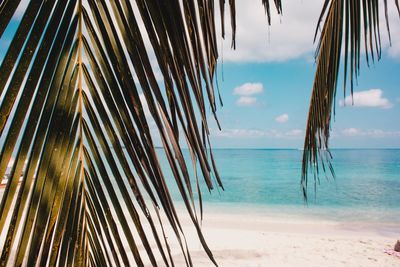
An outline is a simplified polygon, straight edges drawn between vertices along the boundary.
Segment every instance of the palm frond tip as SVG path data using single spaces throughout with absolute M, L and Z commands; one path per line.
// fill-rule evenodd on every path
M 345 96 L 347 84 L 349 79 L 351 96 L 353 92 L 353 85 L 360 71 L 361 45 L 364 45 L 365 55 L 367 64 L 381 58 L 381 38 L 379 20 L 379 0 L 360 1 L 338 0 L 325 0 L 318 23 L 315 38 L 317 37 L 319 26 L 323 23 L 322 29 L 318 43 L 316 54 L 316 60 L 317 64 L 307 122 L 302 165 L 302 171 L 301 186 L 306 200 L 309 170 L 313 171 L 315 186 L 319 178 L 320 168 L 325 172 L 329 172 L 335 177 L 331 161 L 332 157 L 329 151 L 330 124 L 335 110 L 335 100 L 342 52 L 344 46 L 343 67 L 343 91 Z M 390 37 L 389 21 L 387 16 L 388 4 L 386 0 L 382 2 L 385 10 L 386 27 Z M 394 0 L 395 7 L 400 11 L 398 0 Z

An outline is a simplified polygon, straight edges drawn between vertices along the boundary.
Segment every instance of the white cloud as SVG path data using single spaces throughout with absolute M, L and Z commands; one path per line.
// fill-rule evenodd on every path
M 355 92 L 351 98 L 351 96 L 347 96 L 344 100 L 340 100 L 340 106 L 351 105 L 353 105 L 353 101 L 355 107 L 373 107 L 382 108 L 384 109 L 391 108 L 393 105 L 389 100 L 383 97 L 383 91 L 380 89 L 371 89 L 365 91 Z
M 269 62 L 284 61 L 301 57 L 306 55 L 311 57 L 314 50 L 313 39 L 317 21 L 323 4 L 323 0 L 313 1 L 306 1 L 300 0 L 288 1 L 283 3 L 283 16 L 278 15 L 274 7 L 271 11 L 272 19 L 270 28 L 268 25 L 267 18 L 263 7 L 260 0 L 236 1 L 236 15 L 237 19 L 236 50 L 231 49 L 231 41 L 230 18 L 226 14 L 226 38 L 223 42 L 223 57 L 224 61 L 243 62 Z M 220 30 L 218 26 L 218 35 Z
M 251 97 L 243 96 L 239 98 L 236 102 L 237 105 L 240 106 L 252 106 L 256 104 L 257 102 L 257 98 L 253 97 Z
M 260 0 L 243 0 L 241 1 L 236 1 L 236 13 L 237 19 L 236 50 L 231 49 L 231 39 L 230 18 L 227 10 L 225 22 L 226 38 L 223 42 L 223 57 L 224 61 L 243 62 L 276 62 L 289 60 L 304 57 L 311 59 L 315 50 L 313 39 L 318 20 L 324 1 L 320 0 L 309 1 L 299 0 L 287 1 L 283 2 L 283 17 L 277 14 L 272 3 L 271 5 L 272 25 L 268 26 L 267 19 Z M 387 34 L 385 17 L 383 5 L 383 1 L 379 1 L 380 28 L 383 52 L 394 58 L 400 58 L 400 29 L 399 16 L 393 0 L 388 2 L 388 11 L 392 42 L 392 47 L 389 46 L 389 41 Z M 217 27 L 217 32 L 220 37 L 220 27 Z M 217 16 L 217 21 L 219 21 L 219 12 L 216 12 Z
M 280 115 L 275 118 L 275 122 L 276 121 L 280 123 L 286 123 L 289 119 L 288 113 L 287 115 L 286 113 L 281 115 Z
M 211 129 L 211 134 L 216 137 L 230 138 L 234 139 L 235 138 L 255 138 L 290 139 L 303 139 L 303 130 L 299 129 L 294 129 L 286 131 L 279 131 L 274 129 L 270 130 L 243 129 L 224 129 L 220 131 Z
M 390 29 L 391 39 L 391 47 L 390 45 L 386 27 L 385 10 L 383 5 L 383 1 L 380 1 L 380 7 L 379 5 L 380 11 L 380 26 L 382 37 L 382 46 L 384 51 L 386 51 L 389 56 L 393 58 L 400 58 L 400 28 L 399 15 L 396 7 L 394 1 L 388 1 L 388 13 Z
M 258 94 L 263 92 L 263 84 L 259 83 L 246 83 L 242 85 L 237 87 L 234 89 L 233 94 L 238 95 L 246 96 Z
M 379 138 L 396 137 L 400 137 L 400 131 L 388 131 L 380 129 L 374 129 L 364 130 L 356 128 L 347 128 L 343 130 L 342 129 L 341 134 L 342 136 L 353 137 L 358 137 L 363 136 L 368 137 Z
M 262 137 L 265 135 L 263 131 L 258 130 L 244 129 L 224 129 L 220 131 L 213 131 L 215 136 L 221 137 L 234 138 L 249 138 Z
M 257 98 L 252 95 L 254 95 L 262 93 L 264 89 L 263 84 L 259 83 L 246 83 L 234 88 L 233 93 L 235 95 L 237 95 L 241 96 L 237 99 L 236 104 L 239 106 L 254 106 L 257 102 Z

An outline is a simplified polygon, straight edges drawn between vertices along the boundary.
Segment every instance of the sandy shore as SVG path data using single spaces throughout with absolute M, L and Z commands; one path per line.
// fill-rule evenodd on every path
M 395 240 L 400 237 L 400 225 L 391 225 L 348 222 L 341 222 L 297 217 L 293 216 L 279 216 L 269 217 L 265 215 L 246 213 L 242 214 L 238 213 L 210 212 L 206 214 L 203 223 L 203 230 L 207 241 L 219 265 L 228 267 L 243 266 L 387 266 L 400 266 L 400 258 L 386 254 L 383 250 L 393 248 Z M 183 222 L 194 266 L 213 266 L 203 250 L 187 218 Z M 185 266 L 184 260 L 180 255 L 178 246 L 172 246 L 176 266 Z
M 395 220 L 394 223 L 388 223 L 347 220 L 338 221 L 310 216 L 295 215 L 285 212 L 280 213 L 268 211 L 237 210 L 233 211 L 228 208 L 221 208 L 217 209 L 206 209 L 202 226 L 203 232 L 219 266 L 225 267 L 286 266 L 311 266 L 358 266 L 369 267 L 400 266 L 400 257 L 385 254 L 385 249 L 392 249 L 396 240 L 400 238 L 400 221 Z M 181 211 L 180 216 L 194 267 L 214 266 L 208 258 L 199 241 L 195 230 L 185 212 Z M 179 246 L 165 219 L 165 229 L 176 267 L 186 266 Z M 150 241 L 157 258 L 161 259 L 154 241 Z M 140 251 L 144 260 L 148 259 L 142 247 Z M 159 260 L 159 266 L 164 266 L 163 262 Z M 0 237 L 0 245 L 5 241 Z M 148 227 L 146 232 L 151 236 Z M 151 266 L 148 260 L 146 266 Z M 127 251 L 130 250 L 126 243 Z M 142 223 L 146 224 L 142 217 Z

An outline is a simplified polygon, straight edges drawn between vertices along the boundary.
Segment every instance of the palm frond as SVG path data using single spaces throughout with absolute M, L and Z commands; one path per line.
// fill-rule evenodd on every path
M 218 57 L 214 1 L 135 1 L 75 0 L 41 1 L 29 1 L 0 67 L 0 127 L 1 139 L 0 177 L 7 177 L 0 205 L 0 234 L 3 239 L 0 265 L 78 265 L 120 266 L 134 264 L 142 267 L 146 260 L 156 266 L 159 259 L 167 266 L 175 266 L 163 224 L 164 217 L 172 229 L 188 266 L 192 265 L 190 254 L 158 154 L 153 135 L 157 132 L 183 202 L 196 229 L 202 245 L 212 262 L 216 263 L 202 233 L 195 201 L 197 191 L 202 219 L 201 190 L 196 170 L 196 185 L 192 184 L 190 169 L 184 157 L 181 145 L 185 139 L 195 169 L 199 166 L 207 188 L 211 191 L 216 185 L 223 188 L 212 153 L 209 137 L 207 110 L 209 106 L 215 119 L 217 107 L 215 100 L 214 79 Z M 12 20 L 21 1 L 4 0 L 0 4 L 0 38 Z M 229 0 L 233 30 L 232 43 L 235 44 L 235 1 Z M 220 0 L 221 26 L 224 30 L 225 0 Z M 163 85 L 156 78 L 157 68 L 163 76 Z M 146 115 L 142 95 L 151 115 Z M 146 45 L 145 36 L 150 40 L 151 49 Z M 275 1 L 277 8 L 281 11 L 280 1 Z M 269 10 L 269 2 L 264 0 L 264 4 Z M 150 246 L 153 240 L 157 248 Z
M 381 46 L 379 8 L 379 0 L 325 0 L 315 34 L 316 39 L 321 24 L 323 23 L 315 57 L 317 64 L 309 110 L 303 154 L 301 183 L 305 199 L 307 199 L 308 174 L 311 169 L 314 176 L 314 189 L 319 179 L 320 165 L 324 173 L 330 171 L 333 177 L 335 176 L 331 163 L 332 156 L 329 150 L 330 123 L 335 109 L 335 100 L 343 45 L 344 47 L 343 69 L 344 77 L 343 91 L 345 96 L 348 77 L 349 75 L 351 94 L 352 96 L 354 81 L 359 74 L 360 66 L 360 58 L 362 53 L 361 46 L 364 42 L 366 61 L 368 65 L 372 61 L 379 60 L 381 56 Z M 387 0 L 382 2 L 385 9 L 387 28 L 390 37 L 389 24 L 387 14 Z M 400 12 L 398 0 L 393 1 Z

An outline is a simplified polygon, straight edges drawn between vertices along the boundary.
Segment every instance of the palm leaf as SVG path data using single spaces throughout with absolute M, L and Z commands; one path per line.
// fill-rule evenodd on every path
M 214 1 L 135 1 L 75 0 L 41 1 L 29 1 L 0 67 L 0 127 L 1 139 L 0 177 L 7 177 L 0 205 L 0 233 L 4 240 L 1 251 L 1 265 L 101 265 L 143 265 L 146 260 L 156 266 L 159 258 L 167 266 L 174 265 L 163 223 L 164 218 L 173 231 L 188 266 L 192 263 L 183 232 L 155 145 L 154 132 L 158 135 L 181 197 L 206 252 L 212 261 L 216 263 L 202 233 L 195 201 L 197 191 L 202 218 L 201 192 L 197 174 L 195 186 L 181 147 L 182 141 L 186 141 L 194 168 L 199 167 L 208 190 L 222 185 L 211 150 L 209 137 L 207 106 L 211 107 L 212 115 L 216 118 L 214 79 L 218 57 Z M 21 1 L 3 0 L 0 4 L 0 37 L 4 33 Z M 154 64 L 150 58 L 151 52 L 164 80 L 162 85 L 156 79 Z M 233 33 L 235 29 L 235 1 L 229 0 Z M 224 30 L 225 1 L 220 0 L 221 25 Z M 150 113 L 147 117 L 140 95 L 145 98 Z M 270 16 L 269 2 L 263 0 L 268 16 Z M 151 48 L 145 45 L 145 35 L 150 39 Z M 276 8 L 281 12 L 281 1 L 275 1 Z M 151 246 L 151 241 L 155 241 L 156 249 Z M 235 45 L 235 34 L 231 42 Z M 141 22 L 145 31 L 139 27 Z
M 380 60 L 381 54 L 381 48 L 379 20 L 379 0 L 325 0 L 318 23 L 315 37 L 317 37 L 320 24 L 324 21 L 316 52 L 316 61 L 317 65 L 310 104 L 306 130 L 302 166 L 302 175 L 301 182 L 305 199 L 307 199 L 307 190 L 309 169 L 314 173 L 314 189 L 319 179 L 319 165 L 324 172 L 330 171 L 333 177 L 335 176 L 331 163 L 332 158 L 328 144 L 330 133 L 331 118 L 334 116 L 336 91 L 343 45 L 344 47 L 344 56 L 343 60 L 344 78 L 343 91 L 345 96 L 348 76 L 350 77 L 351 96 L 353 92 L 354 79 L 359 75 L 361 51 L 361 46 L 364 41 L 366 61 L 368 65 L 370 61 Z M 388 3 L 384 0 L 383 4 L 386 16 L 387 29 L 390 37 L 390 31 L 387 13 Z M 395 4 L 400 16 L 399 1 L 394 0 Z

